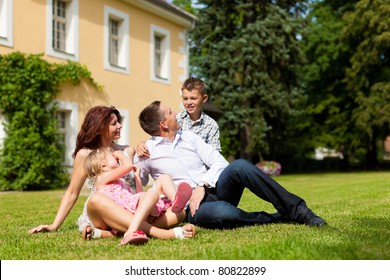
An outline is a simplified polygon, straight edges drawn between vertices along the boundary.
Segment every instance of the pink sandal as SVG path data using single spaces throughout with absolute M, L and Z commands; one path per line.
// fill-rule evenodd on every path
M 140 230 L 133 232 L 132 235 L 125 236 L 122 240 L 121 239 L 120 245 L 132 244 L 133 245 L 142 245 L 148 242 L 149 239 L 148 238 L 144 232 Z
M 192 194 L 192 189 L 191 187 L 188 183 L 184 182 L 183 182 L 178 185 L 176 194 L 175 199 L 172 204 L 172 212 L 174 213 L 178 213 L 182 211 L 186 205 L 190 198 Z

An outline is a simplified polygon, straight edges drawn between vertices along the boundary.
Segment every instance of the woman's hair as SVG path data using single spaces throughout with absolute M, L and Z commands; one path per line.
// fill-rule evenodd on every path
M 155 101 L 143 109 L 139 115 L 139 121 L 140 125 L 145 132 L 152 136 L 154 136 L 159 135 L 160 125 L 160 121 L 164 120 L 164 117 L 161 112 L 160 107 L 161 102 L 159 101 Z
M 101 140 L 100 136 L 103 132 L 107 130 L 110 124 L 111 118 L 113 114 L 117 116 L 119 124 L 121 121 L 121 116 L 119 112 L 115 107 L 101 106 L 92 107 L 87 113 L 80 130 L 77 136 L 76 147 L 73 153 L 73 158 L 75 158 L 77 154 L 80 149 L 86 148 L 94 150 L 101 147 Z
M 102 172 L 102 161 L 104 161 L 109 153 L 113 153 L 113 149 L 110 147 L 104 147 L 106 148 L 102 148 L 91 151 L 89 155 L 87 157 L 84 162 L 84 168 L 86 172 L 88 177 L 92 179 L 96 179 L 96 176 Z
M 191 92 L 193 90 L 199 90 L 199 92 L 203 95 L 207 94 L 207 86 L 201 79 L 193 77 L 189 77 L 189 78 L 185 80 L 183 84 L 181 89 L 182 91 L 185 89 Z

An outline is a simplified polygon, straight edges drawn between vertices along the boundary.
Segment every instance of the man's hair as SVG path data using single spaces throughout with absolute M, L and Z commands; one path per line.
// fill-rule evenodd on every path
M 152 136 L 158 136 L 160 131 L 160 121 L 164 120 L 164 116 L 163 116 L 161 111 L 160 108 L 161 101 L 154 101 L 142 110 L 138 117 L 141 128 L 147 133 Z
M 193 77 L 189 77 L 189 78 L 185 80 L 182 86 L 181 91 L 182 91 L 185 89 L 191 92 L 193 90 L 199 90 L 199 92 L 203 95 L 207 94 L 207 86 L 201 79 Z

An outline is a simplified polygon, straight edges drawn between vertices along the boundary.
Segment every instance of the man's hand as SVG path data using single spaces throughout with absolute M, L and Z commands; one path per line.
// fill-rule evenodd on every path
M 199 207 L 199 206 L 205 195 L 205 188 L 199 186 L 194 189 L 191 197 L 189 201 L 189 204 L 191 215 L 194 216 Z

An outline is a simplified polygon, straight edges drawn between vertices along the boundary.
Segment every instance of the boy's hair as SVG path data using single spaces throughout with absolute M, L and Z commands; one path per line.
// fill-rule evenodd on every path
M 107 148 L 102 148 L 94 150 L 88 155 L 84 162 L 84 168 L 89 178 L 96 178 L 96 176 L 100 174 L 102 171 L 101 164 L 102 166 L 102 161 L 106 159 L 107 154 L 112 153 L 113 153 L 113 149 L 110 147 L 105 147 Z
M 199 90 L 199 92 L 203 95 L 207 94 L 207 86 L 201 79 L 193 77 L 189 77 L 189 78 L 185 80 L 182 86 L 181 91 L 182 91 L 185 89 L 191 92 L 193 90 Z
M 152 136 L 155 136 L 159 134 L 160 125 L 160 121 L 164 120 L 164 116 L 163 116 L 161 111 L 160 108 L 161 101 L 154 101 L 142 110 L 138 117 L 141 128 L 148 134 Z

